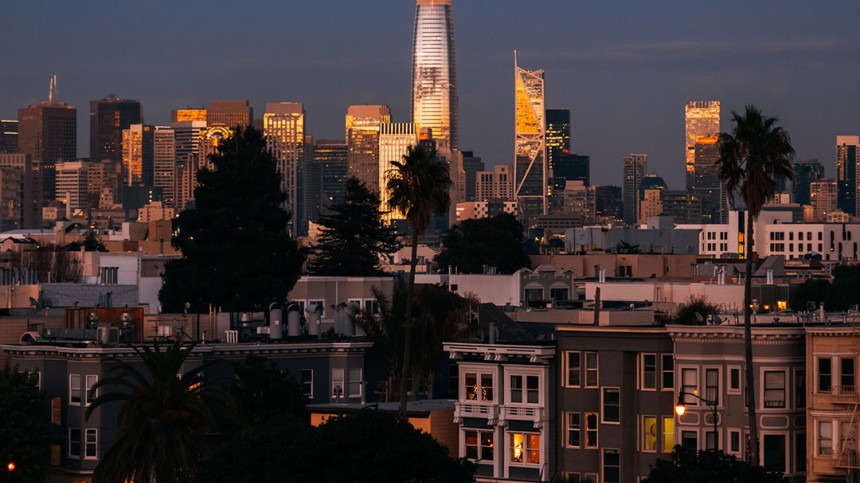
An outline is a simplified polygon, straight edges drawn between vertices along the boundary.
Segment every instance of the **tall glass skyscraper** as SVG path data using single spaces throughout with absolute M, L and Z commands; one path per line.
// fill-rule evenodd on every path
M 690 101 L 685 104 L 685 138 L 686 186 L 688 190 L 693 189 L 695 174 L 695 147 L 700 138 L 717 136 L 720 131 L 720 101 Z
M 858 190 L 857 175 L 860 164 L 860 136 L 837 136 L 837 147 L 836 145 L 837 158 L 836 162 L 837 166 L 838 206 L 842 211 L 851 215 L 857 215 L 858 211 L 858 198 L 857 194 Z
M 518 204 L 518 210 L 530 217 L 547 214 L 547 175 L 545 138 L 546 128 L 545 118 L 546 116 L 544 90 L 544 70 L 528 71 L 517 66 L 515 55 L 515 155 L 514 178 L 514 197 Z
M 423 128 L 430 128 L 439 147 L 458 148 L 458 106 L 453 21 L 451 0 L 417 0 L 414 28 L 412 60 L 412 92 L 411 111 L 412 122 Z

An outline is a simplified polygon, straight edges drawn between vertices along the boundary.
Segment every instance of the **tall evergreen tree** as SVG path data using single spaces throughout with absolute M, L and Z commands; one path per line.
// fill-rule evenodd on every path
M 44 481 L 49 469 L 50 455 L 50 446 L 53 440 L 54 429 L 48 420 L 50 409 L 48 399 L 37 387 L 36 379 L 25 373 L 19 373 L 8 365 L 0 369 L 0 481 L 28 483 Z
M 195 192 L 196 207 L 182 212 L 174 225 L 176 234 L 171 242 L 182 252 L 182 258 L 169 262 L 166 266 L 159 298 L 165 311 L 179 312 L 189 303 L 193 312 L 203 312 L 210 303 L 227 311 L 260 309 L 275 301 L 283 300 L 297 280 L 304 256 L 288 232 L 289 215 L 282 207 L 287 198 L 280 186 L 281 177 L 260 131 L 248 127 L 222 142 L 210 158 L 215 170 L 202 169 L 197 173 L 198 186 Z
M 380 254 L 392 253 L 400 248 L 395 230 L 383 224 L 381 217 L 384 213 L 379 210 L 380 200 L 377 194 L 369 190 L 365 184 L 354 177 L 350 177 L 347 182 L 346 196 L 343 203 L 332 205 L 319 219 L 319 224 L 323 226 L 318 244 L 313 250 L 314 257 L 309 261 L 308 272 L 314 275 L 339 276 L 376 276 L 382 273 L 379 263 Z

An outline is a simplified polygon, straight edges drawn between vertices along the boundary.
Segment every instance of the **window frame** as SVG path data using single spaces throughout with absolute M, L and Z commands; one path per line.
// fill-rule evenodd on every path
M 620 448 L 601 448 L 601 457 L 600 464 L 601 482 L 612 483 L 620 483 L 622 480 L 622 469 L 623 467 L 621 459 L 621 452 Z M 613 452 L 617 455 L 618 461 L 617 470 L 618 478 L 613 480 L 606 480 L 606 471 L 607 467 L 606 462 L 606 456 L 608 452 Z
M 311 400 L 314 399 L 314 369 L 310 368 L 311 369 L 302 369 L 300 374 L 301 378 L 300 383 L 302 388 L 302 392 L 304 396 Z M 307 374 L 311 375 L 307 381 L 305 375 Z M 306 392 L 306 384 L 310 390 Z
M 662 445 L 662 452 L 667 453 L 671 453 L 673 449 L 676 444 L 676 428 L 675 419 L 673 416 L 669 417 L 664 416 L 662 419 L 662 431 L 661 435 L 662 437 L 661 441 Z M 671 444 L 667 446 L 667 436 L 671 434 Z M 671 430 L 668 430 L 666 423 L 671 420 Z
M 99 381 L 99 376 L 94 374 L 87 374 L 84 378 L 84 393 L 82 394 L 83 404 L 85 406 L 90 406 L 93 400 L 95 400 L 98 396 L 99 390 L 97 389 L 93 391 L 93 386 Z
M 674 354 L 670 353 L 662 353 L 660 356 L 660 382 L 662 391 L 675 391 L 675 379 L 676 367 Z M 671 377 L 672 384 L 666 385 L 666 378 L 667 376 Z M 666 365 L 668 359 L 671 363 L 671 369 L 667 370 Z
M 727 367 L 727 372 L 728 374 L 726 388 L 726 395 L 742 395 L 743 391 L 743 371 L 741 365 L 732 365 Z M 732 382 L 732 373 L 737 371 L 738 377 L 738 383 L 737 387 L 733 387 Z
M 345 368 L 341 367 L 332 367 L 330 371 L 330 396 L 333 400 L 338 398 L 345 399 L 347 396 L 347 388 L 345 387 L 346 381 L 345 379 L 346 375 Z M 340 380 L 340 395 L 337 394 L 336 390 L 337 386 L 336 381 Z M 339 378 L 335 376 L 338 372 L 340 374 Z
M 582 377 L 583 373 L 582 360 L 582 355 L 581 351 L 565 351 L 565 369 L 563 375 L 563 383 L 564 387 L 575 388 L 581 387 L 583 382 Z M 576 368 L 571 368 L 571 358 L 575 353 Z M 576 383 L 571 383 L 571 374 L 575 369 Z
M 458 400 L 463 403 L 490 405 L 498 404 L 499 399 L 496 381 L 499 379 L 498 366 L 489 366 L 485 364 L 458 364 L 458 373 L 459 377 L 458 388 Z M 468 399 L 467 378 L 468 374 L 475 374 L 476 378 L 476 399 Z M 482 376 L 490 376 L 491 380 L 491 397 L 486 400 L 478 398 L 478 395 L 483 393 L 483 380 Z
M 81 406 L 83 402 L 82 395 L 82 381 L 81 374 L 69 374 L 68 379 L 68 404 L 71 406 Z M 77 400 L 75 400 L 74 394 L 77 393 Z M 76 386 L 73 381 L 76 379 L 77 381 Z
M 780 410 L 784 410 L 789 407 L 788 395 L 789 375 L 788 369 L 769 368 L 764 367 L 760 369 L 760 392 L 759 397 L 761 410 L 769 410 L 773 409 Z M 768 406 L 766 398 L 768 391 L 781 391 L 782 395 L 782 406 L 774 405 Z M 775 387 L 771 388 L 768 387 L 768 381 L 767 376 L 770 374 L 782 374 L 782 388 Z
M 462 454 L 464 458 L 477 463 L 484 462 L 495 462 L 496 451 L 495 436 L 495 431 L 475 428 L 468 428 L 463 431 L 463 445 Z M 468 449 L 470 446 L 468 442 L 469 433 L 475 433 L 476 443 L 474 447 L 476 452 L 477 458 L 470 458 L 468 455 Z M 487 447 L 483 443 L 485 434 L 489 434 L 492 440 L 491 445 Z M 492 453 L 493 458 L 489 459 L 483 457 L 485 448 L 489 448 Z
M 587 388 L 596 388 L 600 387 L 599 380 L 599 353 L 596 351 L 584 351 L 585 372 L 584 387 Z M 588 356 L 594 354 L 594 360 L 595 364 L 594 367 L 590 367 L 589 363 Z M 592 372 L 594 373 L 594 384 L 590 383 L 589 379 Z
M 657 391 L 657 379 L 658 375 L 657 366 L 657 362 L 658 358 L 656 353 L 641 353 L 639 359 L 640 363 L 639 380 L 640 384 L 639 385 L 640 390 L 647 391 Z M 647 357 L 653 357 L 652 374 L 653 381 L 651 387 L 646 384 L 648 374 L 646 360 Z
M 693 396 L 681 394 L 682 393 L 695 394 L 699 394 L 699 388 L 700 382 L 699 380 L 700 374 L 698 366 L 680 366 L 679 370 L 681 378 L 680 377 L 679 395 L 681 395 L 686 406 L 693 406 L 697 407 L 700 405 L 700 401 Z M 691 378 L 696 382 L 694 386 L 687 385 L 684 376 L 686 371 L 691 371 L 695 375 Z
M 67 457 L 80 459 L 82 456 L 82 442 L 81 440 L 83 432 L 82 432 L 81 428 L 75 428 L 69 427 L 67 433 L 68 433 L 67 446 Z M 77 432 L 77 439 L 72 439 L 73 432 Z M 73 452 L 73 447 L 77 447 L 77 453 Z
M 739 428 L 728 428 L 727 433 L 727 439 L 724 451 L 728 454 L 739 455 L 743 454 L 744 448 L 743 431 Z M 732 448 L 732 438 L 736 435 L 737 437 L 737 442 L 738 446 L 736 450 Z
M 505 438 L 507 443 L 506 447 L 508 451 L 507 463 L 512 466 L 532 467 L 539 468 L 544 460 L 543 455 L 543 449 L 541 443 L 541 432 L 516 431 L 506 431 Z M 522 438 L 522 461 L 514 461 L 514 448 L 515 435 L 519 434 Z M 529 456 L 532 451 L 537 451 L 538 459 L 537 463 L 529 461 Z M 532 437 L 537 437 L 537 441 L 538 445 L 537 449 L 533 448 L 529 443 Z
M 600 405 L 601 423 L 606 424 L 621 424 L 621 388 L 618 386 L 603 386 L 600 391 Z M 607 391 L 612 391 L 616 392 L 618 396 L 617 401 L 617 420 L 611 420 L 606 418 L 607 410 L 606 395 Z
M 723 379 L 722 381 L 723 371 L 721 366 L 710 365 L 706 365 L 702 367 L 701 375 L 702 379 L 701 383 L 704 389 L 700 395 L 706 399 L 712 401 L 716 400 L 717 407 L 723 407 Z M 713 397 L 708 393 L 714 386 L 709 385 L 708 377 L 709 373 L 713 373 L 716 370 L 716 376 L 715 397 Z
M 658 448 L 660 447 L 660 439 L 661 433 L 658 424 L 660 420 L 656 415 L 642 415 L 640 419 L 640 448 L 642 452 L 652 453 L 656 453 Z M 650 433 L 648 430 L 648 421 L 649 419 L 653 420 L 654 433 Z M 648 449 L 647 439 L 649 435 L 653 435 L 653 447 Z
M 829 355 L 826 356 L 822 355 L 814 355 L 815 385 L 815 394 L 832 394 L 833 390 L 833 381 L 834 377 L 833 364 L 833 357 Z M 826 390 L 822 389 L 822 383 L 821 362 L 823 361 L 827 361 L 829 368 L 827 375 L 830 381 Z
M 348 368 L 346 372 L 346 379 L 345 383 L 347 387 L 346 395 L 350 398 L 355 398 L 360 397 L 364 394 L 363 373 L 363 368 Z M 352 389 L 352 385 L 357 384 L 358 391 L 353 393 Z M 357 381 L 354 380 L 353 377 L 355 371 L 357 371 L 358 377 Z
M 600 416 L 597 412 L 586 412 L 584 420 L 585 424 L 585 438 L 583 447 L 586 449 L 595 449 L 599 448 L 599 438 Z M 590 427 L 589 422 L 589 418 L 591 415 L 594 419 L 594 428 Z M 593 432 L 594 439 L 593 444 L 590 444 L 589 434 Z
M 97 460 L 99 456 L 98 455 L 98 428 L 86 428 L 83 433 L 84 439 L 82 443 L 83 448 L 83 455 L 84 459 L 89 460 Z M 92 442 L 89 441 L 89 436 L 92 434 L 94 437 Z M 90 451 L 91 444 L 93 450 L 91 456 Z
M 815 433 L 815 438 L 814 453 L 816 457 L 825 456 L 833 457 L 835 453 L 834 442 L 834 436 L 833 432 L 834 426 L 834 420 L 815 419 L 814 429 Z M 821 426 L 824 424 L 829 425 L 830 429 L 828 438 L 822 438 Z M 826 453 L 822 452 L 822 447 L 821 443 L 826 440 L 826 441 L 830 441 L 829 448 L 829 452 Z
M 564 432 L 565 436 L 563 444 L 565 448 L 583 448 L 582 427 L 582 414 L 579 412 L 565 412 L 565 430 Z M 571 434 L 576 434 L 576 444 L 571 444 Z M 576 420 L 575 425 L 572 419 L 575 415 Z

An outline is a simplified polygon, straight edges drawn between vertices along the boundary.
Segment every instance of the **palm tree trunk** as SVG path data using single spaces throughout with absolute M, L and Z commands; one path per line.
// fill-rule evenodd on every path
M 750 454 L 751 464 L 759 465 L 759 446 L 754 377 L 751 331 L 752 303 L 752 283 L 752 261 L 753 213 L 747 210 L 747 228 L 745 238 L 745 259 L 746 274 L 744 286 L 744 338 L 745 360 L 746 391 L 748 406 L 748 421 L 750 441 Z
M 412 228 L 412 244 L 411 251 L 410 272 L 408 282 L 407 295 L 406 314 L 404 324 L 404 346 L 402 370 L 400 384 L 400 398 L 399 415 L 401 419 L 405 419 L 407 411 L 407 382 L 411 369 L 411 333 L 412 317 L 414 298 L 414 284 L 417 260 L 418 232 L 414 225 Z

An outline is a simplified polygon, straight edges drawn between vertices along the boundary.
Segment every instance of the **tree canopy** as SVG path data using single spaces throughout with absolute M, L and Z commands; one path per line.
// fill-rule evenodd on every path
M 280 186 L 281 176 L 260 132 L 250 127 L 223 141 L 209 158 L 215 170 L 202 169 L 197 173 L 198 186 L 195 190 L 195 207 L 182 212 L 174 223 L 175 233 L 172 244 L 182 252 L 182 258 L 167 262 L 159 298 L 165 312 L 181 312 L 188 302 L 193 312 L 206 311 L 210 303 L 227 311 L 260 310 L 272 302 L 283 300 L 297 280 L 304 255 L 288 232 L 289 215 L 283 207 L 286 197 Z
M 854 305 L 860 304 L 860 266 L 835 266 L 832 272 L 832 281 L 821 279 L 808 280 L 798 287 L 797 291 L 791 298 L 792 309 L 799 311 L 807 310 L 808 302 L 812 302 L 817 306 L 824 302 L 825 310 L 841 311 L 848 310 Z
M 0 425 L 0 481 L 27 483 L 44 481 L 47 474 L 50 457 L 50 446 L 53 441 L 53 428 L 47 418 L 50 413 L 47 398 L 37 388 L 36 379 L 27 374 L 17 372 L 8 365 L 0 369 Z M 12 462 L 15 470 L 9 471 L 8 466 Z
M 308 273 L 315 275 L 340 276 L 376 276 L 382 273 L 379 262 L 380 255 L 392 253 L 400 248 L 395 229 L 383 225 L 379 196 L 368 189 L 366 184 L 351 176 L 347 182 L 346 196 L 344 202 L 330 206 L 320 217 L 318 222 L 322 227 L 318 243 L 313 250 L 313 256 L 308 265 Z
M 501 214 L 492 218 L 467 220 L 458 225 L 453 226 L 444 236 L 442 241 L 443 249 L 434 259 L 438 270 L 445 271 L 450 267 L 455 267 L 457 271 L 464 273 L 483 273 L 483 266 L 496 267 L 499 273 L 510 274 L 524 267 L 530 267 L 529 258 L 523 250 L 523 227 L 512 214 Z
M 698 451 L 678 445 L 673 450 L 671 460 L 658 459 L 643 483 L 722 483 L 726 482 L 747 483 L 784 483 L 785 479 L 779 473 L 769 472 L 762 467 L 750 464 L 731 455 L 727 455 L 721 451 Z

